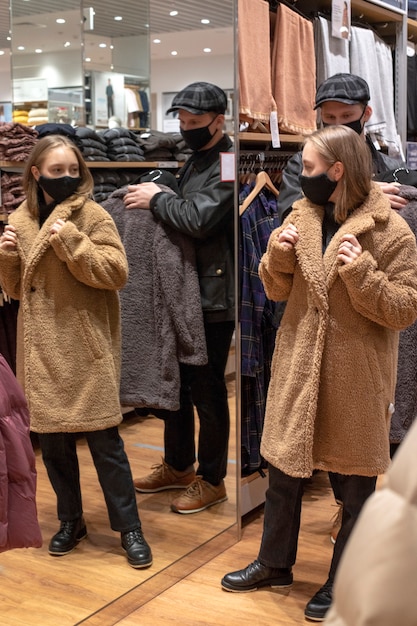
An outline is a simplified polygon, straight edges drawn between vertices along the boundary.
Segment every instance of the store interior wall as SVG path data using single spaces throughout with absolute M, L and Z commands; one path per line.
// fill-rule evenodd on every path
M 163 130 L 163 120 L 164 116 L 163 93 L 175 93 L 188 84 L 202 79 L 216 84 L 225 90 L 233 90 L 234 80 L 234 59 L 232 53 L 228 55 L 220 55 L 212 57 L 201 57 L 195 58 L 191 57 L 183 59 L 151 60 L 150 85 L 153 101 L 156 101 L 156 109 L 152 113 L 152 127 L 159 130 Z M 231 41 L 233 41 L 233 32 L 231 27 L 230 32 Z

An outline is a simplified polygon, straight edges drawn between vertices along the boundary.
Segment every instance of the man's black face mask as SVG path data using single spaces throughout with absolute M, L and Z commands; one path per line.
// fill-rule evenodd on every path
M 362 119 L 364 115 L 366 108 L 366 106 L 365 106 L 361 115 L 359 119 L 354 121 L 350 122 L 343 123 L 343 125 L 350 128 L 358 134 L 360 135 L 362 133 L 363 129 Z M 327 123 L 323 122 L 323 127 L 331 126 L 332 124 Z

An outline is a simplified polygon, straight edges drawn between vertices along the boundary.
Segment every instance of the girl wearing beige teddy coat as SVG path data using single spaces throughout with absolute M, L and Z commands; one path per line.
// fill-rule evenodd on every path
M 296 557 L 304 479 L 310 477 L 315 469 L 334 473 L 342 494 L 343 508 L 342 526 L 337 538 L 327 581 L 306 605 L 305 618 L 322 622 L 331 605 L 334 576 L 344 548 L 364 502 L 374 490 L 377 476 L 387 470 L 389 463 L 389 433 L 395 388 L 399 331 L 417 319 L 417 251 L 415 237 L 403 218 L 390 208 L 389 201 L 372 181 L 370 154 L 362 138 L 346 126 L 330 126 L 315 132 L 305 140 L 301 181 L 304 198 L 294 203 L 292 211 L 281 226 L 273 232 L 260 265 L 260 275 L 269 299 L 288 302 L 276 339 L 261 448 L 262 454 L 269 464 L 269 488 L 266 495 L 263 536 L 258 558 L 244 569 L 224 575 L 222 588 L 236 592 L 251 591 L 264 586 L 290 586 Z
M 60 527 L 49 543 L 49 554 L 56 556 L 68 555 L 87 534 L 83 513 L 76 443 L 77 435 L 83 433 L 90 449 L 105 498 L 112 529 L 121 533 L 121 543 L 130 565 L 136 568 L 148 567 L 152 562 L 151 550 L 142 533 L 131 470 L 118 429 L 122 419 L 119 402 L 120 354 L 120 317 L 118 291 L 126 283 L 128 268 L 125 253 L 115 225 L 109 214 L 91 199 L 93 180 L 79 150 L 71 140 L 61 135 L 48 135 L 34 145 L 22 178 L 27 199 L 10 215 L 9 223 L 0 239 L 0 283 L 10 297 L 20 300 L 17 335 L 17 374 L 24 387 L 31 415 L 31 430 L 38 434 L 43 460 L 57 498 L 57 509 Z

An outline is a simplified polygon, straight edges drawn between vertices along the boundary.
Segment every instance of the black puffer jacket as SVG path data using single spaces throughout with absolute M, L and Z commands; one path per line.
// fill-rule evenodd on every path
M 232 143 L 229 137 L 225 135 L 214 147 L 207 151 L 194 152 L 180 172 L 179 180 L 180 196 L 167 193 L 157 193 L 151 201 L 151 210 L 156 218 L 177 230 L 192 237 L 195 243 L 198 274 L 203 312 L 207 321 L 234 320 L 234 186 L 232 182 L 221 181 L 220 152 L 232 152 Z
M 278 213 L 281 224 L 290 211 L 294 202 L 302 197 L 299 179 L 302 171 L 302 151 L 295 154 L 288 162 L 282 174 L 282 181 L 279 188 L 278 207 Z M 388 171 L 406 165 L 401 160 L 395 159 L 386 155 L 380 151 L 376 150 L 370 139 L 366 137 L 367 144 L 370 150 L 372 155 L 374 179 L 378 181 L 381 175 Z

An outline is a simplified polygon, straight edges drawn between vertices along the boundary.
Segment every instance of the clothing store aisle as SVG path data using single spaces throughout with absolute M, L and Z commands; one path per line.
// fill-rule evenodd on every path
M 222 532 L 234 524 L 234 531 L 225 544 L 220 542 L 193 559 L 192 568 L 188 565 L 187 573 L 236 541 L 236 495 L 235 431 L 232 427 L 229 472 L 226 479 L 227 501 L 195 515 L 178 515 L 169 510 L 170 501 L 180 492 L 175 490 L 152 494 L 136 494 L 144 534 L 152 549 L 154 560 L 149 569 L 134 569 L 128 565 L 125 554 L 120 544 L 120 534 L 111 531 L 103 496 L 86 442 L 82 438 L 77 442 L 84 510 L 88 535 L 70 554 L 60 557 L 48 555 L 49 540 L 59 527 L 56 510 L 56 500 L 45 471 L 39 449 L 35 449 L 38 474 L 37 500 L 38 514 L 44 543 L 41 549 L 13 550 L 0 555 L 0 623 L 5 626 L 74 626 L 81 623 L 95 623 L 105 626 L 106 607 L 113 605 L 118 612 L 118 601 L 135 591 L 140 598 L 149 600 L 167 586 L 165 579 L 159 582 L 164 572 L 169 572 L 169 587 L 183 576 L 183 557 L 199 547 L 208 544 L 213 537 L 222 536 Z M 160 462 L 163 451 L 163 423 L 159 418 L 134 416 L 125 419 L 120 428 L 134 477 L 148 473 L 151 466 Z M 234 385 L 231 382 L 230 407 L 233 425 L 235 410 Z M 113 624 L 140 606 L 135 600 L 134 608 L 117 614 Z
M 256 557 L 262 530 L 262 510 L 250 513 L 243 527 L 242 540 L 232 546 L 150 601 L 145 603 L 124 619 L 118 619 L 117 626 L 167 626 L 179 621 L 182 626 L 240 626 L 247 623 L 256 626 L 291 626 L 313 624 L 304 619 L 304 606 L 326 579 L 332 548 L 330 539 L 331 519 L 336 509 L 326 473 L 316 473 L 307 485 L 304 497 L 297 563 L 294 569 L 294 583 L 291 589 L 284 590 L 265 588 L 255 592 L 239 594 L 222 591 L 220 581 L 225 573 L 244 567 Z M 135 600 L 141 604 L 139 589 Z M 109 625 L 117 621 L 106 621 L 102 624 Z M 130 597 L 130 607 L 136 603 Z M 115 606 L 112 614 L 117 615 Z

